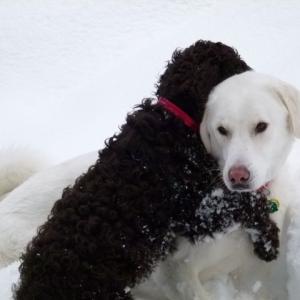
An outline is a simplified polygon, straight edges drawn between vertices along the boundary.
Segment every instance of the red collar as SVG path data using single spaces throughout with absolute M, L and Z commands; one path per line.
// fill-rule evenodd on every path
M 267 195 L 270 194 L 270 189 L 271 181 L 268 182 L 259 188 L 257 191 L 260 192 L 267 194 Z
M 189 115 L 180 108 L 173 103 L 169 100 L 163 97 L 159 97 L 158 104 L 162 105 L 165 109 L 171 113 L 183 122 L 186 126 L 191 128 L 192 129 L 197 132 L 199 130 L 199 126 L 196 121 L 192 119 Z

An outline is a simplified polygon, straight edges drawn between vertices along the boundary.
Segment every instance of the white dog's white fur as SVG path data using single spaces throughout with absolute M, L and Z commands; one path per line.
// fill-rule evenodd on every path
M 267 183 L 272 196 L 280 200 L 280 210 L 272 215 L 281 231 L 281 242 L 280 255 L 278 259 L 270 263 L 263 262 L 253 254 L 253 249 L 246 233 L 239 228 L 233 228 L 227 234 L 217 235 L 215 239 L 192 245 L 185 239 L 179 239 L 178 244 L 178 249 L 176 253 L 160 264 L 149 280 L 145 282 L 134 291 L 137 299 L 183 299 L 187 300 L 222 299 L 221 295 L 217 296 L 207 289 L 207 282 L 223 275 L 228 275 L 236 286 L 253 295 L 253 299 L 275 299 L 279 300 L 288 299 L 287 288 L 287 277 L 285 256 L 286 230 L 289 218 L 288 209 L 290 202 L 297 198 L 295 185 L 288 173 L 289 169 L 287 159 L 295 137 L 300 137 L 300 99 L 299 92 L 293 87 L 279 80 L 269 76 L 250 71 L 232 77 L 219 84 L 210 94 L 202 124 L 200 125 L 201 136 L 208 151 L 218 159 L 222 172 L 224 181 L 229 189 L 234 189 L 231 184 L 228 175 L 230 168 L 236 165 L 243 165 L 251 172 L 250 185 L 243 191 L 255 191 Z M 256 131 L 257 125 L 263 122 L 267 125 L 261 133 Z M 227 131 L 225 136 L 219 132 L 218 127 L 222 127 Z
M 46 166 L 45 160 L 39 153 L 35 152 L 30 149 L 22 147 L 11 147 L 7 148 L 0 149 L 0 200 L 8 193 L 14 189 L 22 183 L 32 175 Z
M 16 188 L 5 197 L 0 203 L 0 268 L 18 259 L 21 253 L 25 248 L 28 243 L 37 232 L 37 228 L 45 222 L 55 201 L 60 198 L 64 188 L 73 184 L 76 178 L 81 174 L 86 171 L 88 167 L 94 163 L 97 158 L 97 151 L 81 156 L 50 168 L 46 168 L 30 177 L 28 180 Z M 24 166 L 30 163 L 35 166 L 33 159 L 28 160 L 27 156 L 23 156 L 23 162 L 16 166 L 10 169 L 10 173 L 16 174 L 20 171 L 23 175 Z M 11 157 L 7 153 L 8 162 L 16 156 Z
M 223 296 L 216 296 L 209 287 L 210 281 L 223 275 L 229 276 L 236 286 L 250 293 L 254 293 L 254 299 L 271 299 L 284 300 L 288 299 L 286 288 L 287 279 L 285 253 L 286 228 L 289 218 L 287 209 L 291 201 L 298 197 L 288 174 L 288 164 L 286 160 L 295 137 L 300 137 L 300 114 L 299 93 L 295 88 L 274 78 L 253 72 L 247 72 L 228 79 L 216 87 L 210 95 L 201 128 L 201 135 L 206 148 L 218 159 L 223 172 L 224 183 L 232 190 L 228 176 L 228 171 L 234 164 L 244 164 L 251 172 L 251 183 L 248 189 L 255 190 L 268 182 L 272 195 L 280 200 L 280 210 L 272 215 L 281 230 L 281 246 L 279 259 L 269 264 L 260 260 L 253 254 L 252 246 L 246 233 L 238 227 L 232 228 L 225 234 L 219 234 L 214 238 L 192 245 L 184 238 L 178 239 L 178 251 L 159 265 L 149 279 L 133 290 L 136 299 L 159 300 L 203 300 L 210 299 L 221 300 Z M 36 231 L 37 227 L 45 221 L 55 201 L 59 198 L 64 187 L 73 183 L 76 177 L 95 161 L 97 154 L 96 152 L 36 174 L 9 194 L 0 204 L 0 267 L 16 260 Z M 254 130 L 260 121 L 268 124 L 267 129 L 257 135 Z M 222 136 L 217 130 L 222 125 L 228 132 L 228 136 Z M 255 283 L 261 282 L 261 287 Z

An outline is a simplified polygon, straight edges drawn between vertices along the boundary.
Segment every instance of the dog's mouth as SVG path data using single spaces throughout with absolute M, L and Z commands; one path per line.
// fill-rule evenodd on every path
M 239 183 L 233 184 L 228 180 L 226 180 L 223 176 L 223 179 L 222 179 L 224 187 L 226 187 L 229 191 L 234 192 L 244 193 L 248 192 L 252 192 L 257 191 L 251 183 Z
M 237 192 L 241 192 L 239 193 L 246 192 L 252 192 L 253 190 L 249 184 L 236 184 L 234 185 L 230 185 L 229 189 L 232 191 Z
M 225 181 L 227 180 L 223 180 L 223 181 L 225 185 L 230 191 L 235 192 L 243 193 L 252 192 L 256 192 L 261 191 L 269 187 L 269 185 L 270 181 L 267 181 L 266 183 L 259 185 L 254 184 L 253 182 L 242 184 L 232 184 L 228 182 Z
M 224 184 L 227 188 L 228 189 L 233 192 L 237 192 L 241 193 L 252 192 L 256 191 L 255 184 L 253 184 L 253 180 L 250 180 L 246 182 L 240 183 L 242 182 L 236 183 L 231 182 L 228 178 L 224 178 L 223 176 L 223 182 Z
M 260 191 L 270 181 L 265 178 L 267 176 L 258 176 L 256 172 L 252 169 L 243 165 L 234 165 L 229 167 L 229 168 L 225 166 L 219 162 L 219 169 L 221 174 L 222 181 L 224 185 L 229 191 L 233 192 L 244 193 L 248 193 Z

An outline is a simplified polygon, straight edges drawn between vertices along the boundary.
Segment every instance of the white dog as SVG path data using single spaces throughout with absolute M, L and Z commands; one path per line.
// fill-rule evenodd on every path
M 289 217 L 287 213 L 290 202 L 297 198 L 294 186 L 288 174 L 288 166 L 287 159 L 295 137 L 300 137 L 300 94 L 295 88 L 277 79 L 251 71 L 231 77 L 220 84 L 210 94 L 203 120 L 200 129 L 201 136 L 207 150 L 218 160 L 222 173 L 223 180 L 229 190 L 243 192 L 255 191 L 261 188 L 270 189 L 271 195 L 280 201 L 280 210 L 272 215 L 281 231 L 281 243 L 280 256 L 276 261 L 269 263 L 263 262 L 254 255 L 251 243 L 248 239 L 247 234 L 238 228 L 233 228 L 227 234 L 216 236 L 216 239 L 192 245 L 185 239 L 179 240 L 177 252 L 165 261 L 161 263 L 152 275 L 150 280 L 145 282 L 134 291 L 137 299 L 183 299 L 188 300 L 217 299 L 226 299 L 222 293 L 217 295 L 212 281 L 225 275 L 230 277 L 230 284 L 244 291 L 254 299 L 271 299 L 284 300 L 288 299 L 285 248 L 286 229 Z

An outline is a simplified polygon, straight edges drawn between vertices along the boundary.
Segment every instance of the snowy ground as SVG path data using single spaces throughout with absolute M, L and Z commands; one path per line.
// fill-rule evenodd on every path
M 272 74 L 300 86 L 300 80 L 298 76 L 300 41 L 298 37 L 300 22 L 300 2 L 296 0 L 252 1 L 230 0 L 224 1 L 210 0 L 152 0 L 78 1 L 47 0 L 19 1 L 3 0 L 0 4 L 0 87 L 1 110 L 0 127 L 0 145 L 21 144 L 33 145 L 43 152 L 47 152 L 56 162 L 99 148 L 103 144 L 103 140 L 111 135 L 123 121 L 126 113 L 144 97 L 151 96 L 154 90 L 154 84 L 175 47 L 186 47 L 200 38 L 223 42 L 236 47 L 248 63 L 255 69 Z
M 12 144 L 32 146 L 51 157 L 53 162 L 59 162 L 71 157 L 102 147 L 104 139 L 112 135 L 123 121 L 127 112 L 144 97 L 152 96 L 154 89 L 154 84 L 175 47 L 186 47 L 200 38 L 221 41 L 237 48 L 242 56 L 254 69 L 277 76 L 299 87 L 300 45 L 299 35 L 300 21 L 300 2 L 296 0 L 251 1 L 233 0 L 222 1 L 212 0 L 158 0 L 72 1 L 54 0 L 34 1 L 4 0 L 0 2 L 0 93 L 1 105 L 0 132 L 0 146 L 4 147 Z M 9 299 L 10 284 L 16 277 L 16 263 L 12 266 L 0 272 L 0 300 Z M 298 230 L 294 229 L 291 234 L 297 235 Z M 294 247 L 300 247 L 296 238 Z M 300 264 L 294 257 L 294 266 Z M 300 228 L 299 224 L 293 228 Z

